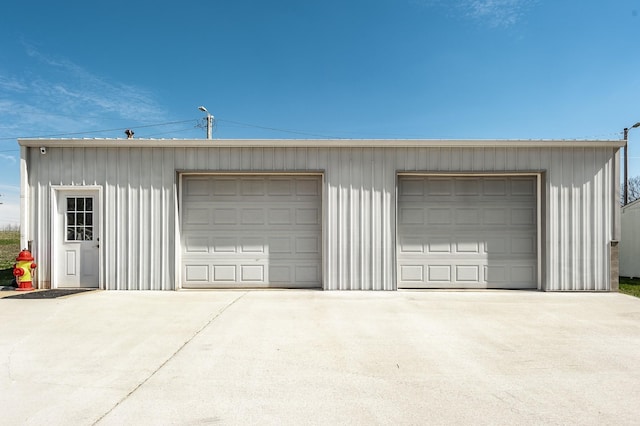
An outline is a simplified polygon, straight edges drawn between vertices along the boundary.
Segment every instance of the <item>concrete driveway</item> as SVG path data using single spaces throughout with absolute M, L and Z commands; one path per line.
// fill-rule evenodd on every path
M 114 425 L 133 424 L 364 424 L 638 424 L 640 420 L 640 299 L 614 293 L 548 293 L 513 291 L 455 292 L 196 291 L 168 292 L 94 292 L 56 299 L 38 300 L 0 299 L 0 424 L 44 424 Z

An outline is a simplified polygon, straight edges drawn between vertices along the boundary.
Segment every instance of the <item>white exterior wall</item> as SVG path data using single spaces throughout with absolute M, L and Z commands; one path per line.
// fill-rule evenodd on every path
M 324 216 L 323 288 L 329 290 L 392 290 L 396 289 L 395 240 L 397 174 L 403 172 L 445 173 L 454 172 L 484 174 L 518 172 L 541 172 L 542 222 L 541 226 L 542 290 L 610 290 L 610 244 L 616 233 L 618 146 L 522 147 L 349 147 L 349 141 L 344 141 L 345 147 L 228 147 L 160 146 L 152 147 L 118 146 L 118 140 L 102 141 L 107 147 L 94 146 L 81 140 L 66 143 L 77 147 L 56 147 L 54 141 L 20 141 L 31 148 L 26 156 L 29 182 L 26 239 L 33 240 L 34 255 L 39 265 L 37 283 L 40 288 L 50 285 L 51 267 L 51 185 L 97 185 L 103 187 L 103 289 L 171 290 L 175 288 L 178 268 L 179 221 L 176 216 L 178 193 L 179 172 L 285 172 L 319 171 L 324 174 Z M 41 155 L 38 146 L 48 146 L 47 155 Z
M 640 277 L 640 199 L 621 208 L 621 227 L 622 231 L 620 241 L 620 276 L 627 277 Z

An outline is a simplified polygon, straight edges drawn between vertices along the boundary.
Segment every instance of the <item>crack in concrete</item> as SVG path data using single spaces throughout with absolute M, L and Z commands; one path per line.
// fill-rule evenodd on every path
M 98 424 L 146 383 L 179 353 L 197 336 L 225 312 L 229 308 L 246 295 L 249 292 L 244 292 L 239 296 L 228 304 L 221 310 L 212 317 L 189 338 L 172 354 L 143 380 L 113 406 L 108 410 L 91 425 L 94 426 Z

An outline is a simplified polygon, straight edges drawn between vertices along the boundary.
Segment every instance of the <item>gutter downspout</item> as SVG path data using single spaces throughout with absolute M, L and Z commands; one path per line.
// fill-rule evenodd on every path
M 27 249 L 30 241 L 30 227 L 29 218 L 30 214 L 29 207 L 29 164 L 28 162 L 29 148 L 25 146 L 21 146 L 20 149 L 20 249 Z

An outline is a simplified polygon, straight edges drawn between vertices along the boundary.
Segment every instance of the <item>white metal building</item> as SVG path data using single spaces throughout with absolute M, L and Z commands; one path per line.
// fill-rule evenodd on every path
M 627 277 L 640 277 L 640 199 L 621 207 L 621 227 L 622 231 L 619 248 L 620 248 L 620 276 Z
M 22 153 L 22 245 L 30 245 L 39 267 L 34 284 L 40 288 L 93 287 L 108 289 L 167 290 L 190 288 L 236 288 L 241 287 L 318 288 L 329 290 L 383 290 L 437 288 L 512 288 L 516 289 L 616 291 L 618 286 L 619 194 L 619 150 L 624 141 L 393 140 L 261 140 L 19 139 Z

